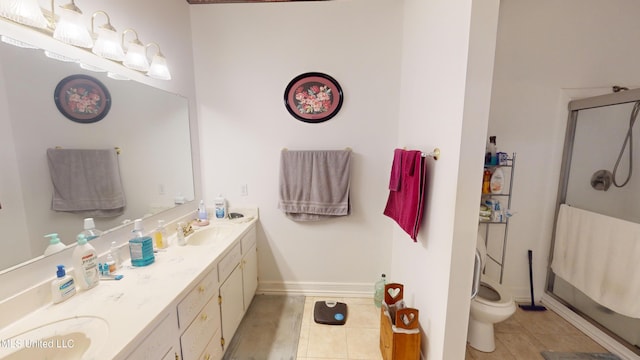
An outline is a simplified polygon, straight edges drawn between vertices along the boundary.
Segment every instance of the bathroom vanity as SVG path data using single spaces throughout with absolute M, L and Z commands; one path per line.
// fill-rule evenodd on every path
M 174 243 L 164 251 L 157 251 L 155 263 L 145 267 L 131 267 L 129 260 L 125 261 L 118 273 L 125 276 L 122 280 L 102 280 L 96 288 L 79 292 L 67 301 L 38 308 L 26 316 L 0 330 L 0 359 L 6 360 L 41 358 L 49 352 L 64 353 L 66 359 L 185 359 L 221 359 L 256 291 L 257 286 L 256 215 L 241 222 L 231 221 L 212 221 L 210 225 L 199 229 L 187 238 L 187 246 L 179 246 Z M 3 312 L 11 309 L 0 307 Z

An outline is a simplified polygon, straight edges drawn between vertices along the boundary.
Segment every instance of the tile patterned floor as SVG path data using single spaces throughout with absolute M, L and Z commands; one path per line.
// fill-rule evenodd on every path
M 305 306 L 298 346 L 297 360 L 338 360 L 336 359 L 382 360 L 379 348 L 379 328 L 380 324 L 379 309 L 374 306 L 371 298 L 346 298 L 306 297 Z M 315 323 L 313 319 L 313 309 L 316 301 L 326 301 L 331 300 L 347 303 L 348 307 L 347 321 L 344 326 L 324 325 Z
M 487 359 L 498 360 L 541 360 L 545 359 L 540 355 L 540 351 L 577 352 L 593 352 L 604 353 L 609 352 L 595 342 L 557 314 L 549 310 L 542 312 L 527 312 L 518 308 L 513 317 L 495 325 L 496 341 L 496 350 L 491 353 L 484 353 L 476 350 L 467 345 L 465 360 L 483 360 Z
M 372 303 L 372 299 L 356 298 L 344 298 L 306 297 L 305 306 L 298 346 L 297 360 L 382 360 L 379 349 L 379 311 Z M 546 351 L 608 352 L 558 315 L 549 310 L 542 312 L 527 312 L 518 308 L 514 316 L 496 325 L 496 350 L 492 353 L 484 353 L 467 346 L 465 360 L 543 360 L 540 351 Z M 348 320 L 344 326 L 321 325 L 313 321 L 313 309 L 315 301 L 332 300 L 348 303 Z

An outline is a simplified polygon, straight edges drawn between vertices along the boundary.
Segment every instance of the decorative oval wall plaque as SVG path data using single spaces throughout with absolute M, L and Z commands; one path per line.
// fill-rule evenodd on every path
M 91 123 L 96 122 L 104 118 L 107 114 L 111 105 L 111 97 L 106 87 L 98 80 L 90 76 L 81 74 L 69 76 L 60 81 L 56 87 L 54 94 L 54 100 L 58 109 L 64 116 L 73 121 L 80 123 Z
M 340 109 L 343 101 L 343 95 L 342 90 L 337 81 L 330 76 L 322 73 L 314 72 L 308 72 L 300 75 L 294 78 L 287 86 L 284 95 L 284 100 L 285 106 L 292 116 L 301 121 L 311 123 L 318 123 L 326 121 L 330 119 L 336 115 Z

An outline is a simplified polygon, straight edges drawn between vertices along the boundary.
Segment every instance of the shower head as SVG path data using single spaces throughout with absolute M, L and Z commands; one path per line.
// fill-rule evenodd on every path
M 613 175 L 609 170 L 597 170 L 592 176 L 590 182 L 592 187 L 596 190 L 607 191 L 612 183 Z

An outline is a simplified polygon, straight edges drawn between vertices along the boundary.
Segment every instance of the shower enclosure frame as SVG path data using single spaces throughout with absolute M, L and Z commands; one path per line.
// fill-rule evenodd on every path
M 571 310 L 604 332 L 635 353 L 640 355 L 640 349 L 619 336 L 561 298 L 553 293 L 555 279 L 555 275 L 551 269 L 551 265 L 554 255 L 555 237 L 557 221 L 560 206 L 566 202 L 569 182 L 569 176 L 577 126 L 579 111 L 640 101 L 640 89 L 635 89 L 631 90 L 625 90 L 608 94 L 573 100 L 568 103 L 568 119 L 565 136 L 557 198 L 556 203 L 547 270 L 545 293 Z

